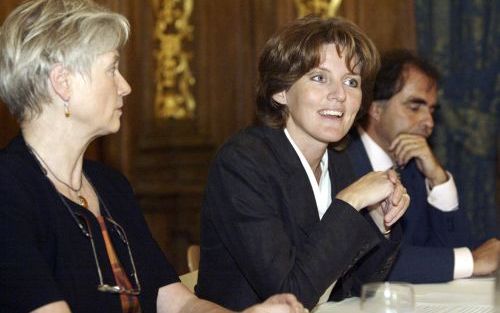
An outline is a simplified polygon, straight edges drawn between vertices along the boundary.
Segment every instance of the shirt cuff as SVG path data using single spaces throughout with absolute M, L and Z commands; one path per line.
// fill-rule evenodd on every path
M 427 191 L 427 200 L 429 204 L 438 209 L 444 212 L 449 212 L 457 210 L 459 205 L 458 200 L 458 195 L 456 185 L 454 181 L 453 176 L 447 170 L 447 174 L 449 178 L 445 183 L 435 186 L 431 189 L 428 179 L 425 179 L 425 183 Z
M 473 272 L 474 263 L 472 253 L 468 248 L 464 247 L 460 248 L 455 248 L 454 251 L 454 279 L 465 278 L 472 276 Z

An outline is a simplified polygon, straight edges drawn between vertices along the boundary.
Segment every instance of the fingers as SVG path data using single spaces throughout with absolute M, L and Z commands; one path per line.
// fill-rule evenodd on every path
M 426 139 L 424 136 L 411 134 L 399 134 L 392 142 L 389 148 L 394 153 L 403 146 L 408 144 L 409 143 L 414 142 L 418 140 L 422 140 L 426 141 Z
M 358 211 L 369 206 L 382 204 L 383 213 L 388 212 L 391 206 L 398 206 L 401 200 L 402 195 L 406 193 L 406 189 L 402 186 L 400 181 L 396 172 L 392 170 L 390 170 L 383 172 L 371 172 L 360 178 L 360 179 L 339 192 L 336 196 L 336 198 L 348 203 Z M 383 203 L 388 200 L 388 204 Z
M 358 179 L 358 180 L 339 192 L 335 198 L 345 201 L 358 211 L 373 204 L 378 204 L 389 196 L 393 191 L 394 182 L 390 180 L 398 181 L 397 176 L 393 171 L 390 175 L 386 172 L 371 172 Z
M 390 197 L 389 196 L 390 204 L 393 204 L 391 205 L 396 206 L 402 201 L 404 193 L 405 194 L 407 194 L 406 188 L 398 181 L 395 185 L 394 189 Z
M 384 221 L 387 227 L 391 226 L 403 216 L 407 209 L 410 203 L 410 198 L 405 189 L 405 192 L 401 195 L 400 200 L 397 205 L 391 205 L 384 217 Z
M 417 135 L 401 134 L 393 141 L 390 147 L 390 151 L 391 151 L 397 164 L 401 166 L 406 164 L 410 160 L 413 158 L 423 157 L 423 155 L 432 153 L 425 137 Z
M 401 166 L 407 164 L 412 158 L 417 157 L 422 154 L 422 147 L 416 143 L 412 143 L 401 147 L 401 149 L 396 153 L 395 154 L 396 159 L 396 163 Z
M 277 313 L 279 312 L 302 313 L 309 312 L 297 299 L 293 294 L 279 294 L 271 297 L 266 300 L 264 304 L 270 305 L 266 307 L 269 312 Z
M 398 173 L 391 169 L 387 171 L 387 174 L 389 179 L 393 184 L 397 184 L 399 181 L 399 177 Z
M 498 266 L 498 259 L 500 252 L 500 242 L 497 238 L 492 238 L 485 242 L 474 250 L 472 253 L 474 262 L 473 273 L 475 276 L 480 275 L 487 275 L 497 270 Z

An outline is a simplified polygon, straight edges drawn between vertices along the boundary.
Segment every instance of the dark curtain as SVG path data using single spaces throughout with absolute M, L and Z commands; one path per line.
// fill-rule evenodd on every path
M 415 6 L 419 55 L 431 60 L 438 68 L 442 74 L 439 96 L 440 107 L 436 113 L 435 128 L 431 141 L 439 159 L 454 176 L 458 186 L 460 207 L 466 210 L 476 239 L 482 239 L 498 234 L 496 219 L 499 209 L 496 199 L 496 183 L 498 179 L 497 164 L 500 142 L 498 134 L 500 89 L 499 60 L 500 29 L 498 27 L 498 0 L 415 0 Z

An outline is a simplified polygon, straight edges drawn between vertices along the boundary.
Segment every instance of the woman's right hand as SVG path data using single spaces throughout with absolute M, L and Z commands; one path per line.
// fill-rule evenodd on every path
M 268 298 L 265 302 L 252 306 L 241 313 L 305 313 L 310 312 L 304 308 L 302 304 L 298 301 L 294 295 L 290 294 L 278 294 Z
M 376 207 L 380 209 L 384 216 L 384 221 L 386 226 L 390 226 L 398 220 L 405 212 L 409 204 L 409 197 L 404 186 L 401 183 L 396 172 L 392 170 L 382 172 L 371 172 L 365 175 L 338 193 L 336 198 L 344 201 L 348 203 L 358 211 L 367 207 Z

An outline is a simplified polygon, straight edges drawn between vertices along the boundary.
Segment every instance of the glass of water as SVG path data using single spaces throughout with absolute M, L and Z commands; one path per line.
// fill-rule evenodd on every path
M 379 313 L 415 313 L 415 300 L 414 291 L 411 285 L 406 283 L 386 282 L 381 282 L 379 283 L 369 283 L 362 286 L 360 302 L 360 307 L 362 312 Z

